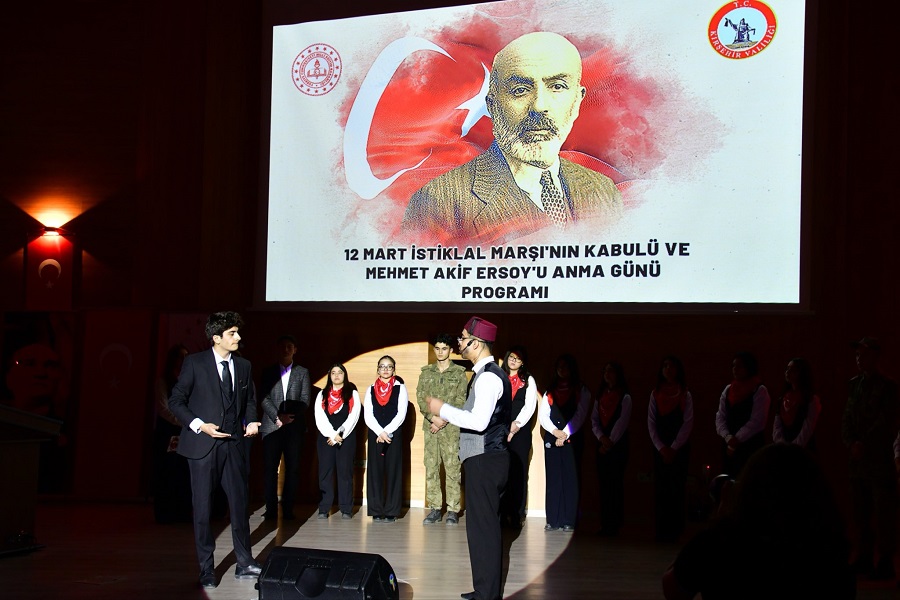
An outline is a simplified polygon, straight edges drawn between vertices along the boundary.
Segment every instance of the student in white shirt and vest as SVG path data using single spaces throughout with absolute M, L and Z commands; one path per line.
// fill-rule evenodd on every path
M 467 600 L 497 600 L 501 598 L 502 568 L 502 545 L 499 515 L 500 500 L 508 478 L 509 456 L 507 449 L 507 440 L 511 417 L 511 389 L 509 378 L 496 363 L 492 354 L 492 346 L 496 338 L 497 326 L 479 317 L 472 317 L 463 329 L 459 339 L 460 355 L 473 363 L 473 373 L 465 403 L 461 409 L 448 405 L 438 398 L 427 398 L 429 411 L 461 428 L 460 441 L 460 458 L 465 472 L 466 528 L 474 590 L 460 596 Z

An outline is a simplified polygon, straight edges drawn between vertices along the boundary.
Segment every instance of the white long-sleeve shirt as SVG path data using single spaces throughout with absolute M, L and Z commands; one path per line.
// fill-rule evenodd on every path
M 808 444 L 814 433 L 818 419 L 821 413 L 821 402 L 818 396 L 814 395 L 809 404 L 806 417 L 799 433 L 790 443 L 804 447 Z M 780 414 L 780 405 L 775 417 L 773 427 L 773 441 L 778 442 L 786 442 L 784 431 L 785 427 Z
M 440 417 L 461 428 L 479 432 L 485 431 L 489 423 L 497 402 L 503 395 L 503 381 L 492 373 L 488 372 L 476 380 L 470 393 L 474 392 L 476 400 L 470 412 L 445 403 L 440 411 Z M 478 361 L 473 367 L 473 378 L 479 375 L 489 362 L 495 362 L 493 356 L 488 356 Z
M 527 387 L 525 391 L 525 403 L 519 414 L 514 416 L 513 421 L 517 423 L 519 427 L 523 427 L 531 418 L 535 412 L 539 395 L 537 389 L 536 383 L 533 377 L 529 375 L 527 383 Z
M 583 425 L 590 410 L 591 404 L 591 395 L 588 389 L 584 386 L 582 386 L 577 398 L 578 403 L 575 412 L 570 420 L 562 430 L 569 436 L 575 434 Z M 538 418 L 541 425 L 545 430 L 552 433 L 557 428 L 551 419 L 551 407 L 549 403 L 548 397 L 553 395 L 549 393 L 541 397 L 538 413 Z
M 741 444 L 764 430 L 770 403 L 770 397 L 765 386 L 761 384 L 754 393 L 752 410 L 750 418 L 738 431 L 734 436 Z M 719 406 L 716 416 L 716 432 L 726 441 L 732 437 L 728 429 L 726 419 L 728 407 L 728 393 L 732 384 L 728 384 L 720 396 Z
M 406 416 L 409 402 L 409 398 L 405 385 L 395 380 L 394 387 L 399 386 L 399 390 L 397 406 L 397 413 L 389 423 L 383 428 L 374 416 L 373 403 L 377 401 L 372 394 L 372 385 L 367 390 L 364 405 L 364 419 L 367 426 L 376 436 L 380 436 L 384 431 L 390 435 L 397 431 L 404 421 Z
M 338 434 L 338 430 L 334 429 L 323 406 L 323 398 L 321 390 L 318 394 L 314 403 L 314 413 L 316 425 L 318 430 L 322 436 L 334 441 Z M 358 393 L 355 389 L 353 392 L 353 408 L 348 411 L 347 406 L 349 402 L 345 401 L 343 405 L 338 411 L 338 413 L 344 412 L 345 420 L 338 429 L 343 429 L 342 439 L 348 437 L 353 431 L 358 422 L 361 411 L 361 401 Z
M 619 418 L 616 422 L 608 438 L 615 444 L 619 441 L 628 429 L 632 407 L 632 400 L 629 394 L 625 394 L 621 399 L 621 410 Z M 599 399 L 594 405 L 592 410 L 591 417 L 592 430 L 596 438 L 600 440 L 603 434 L 601 427 L 599 408 Z

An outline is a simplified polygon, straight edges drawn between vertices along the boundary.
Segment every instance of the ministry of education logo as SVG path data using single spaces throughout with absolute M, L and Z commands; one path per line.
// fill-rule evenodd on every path
M 754 56 L 767 47 L 774 37 L 777 25 L 774 13 L 768 5 L 758 0 L 735 0 L 724 5 L 715 14 L 710 21 L 708 29 L 708 37 L 713 49 L 722 56 L 731 59 L 742 59 Z
M 335 49 L 327 44 L 320 43 L 311 45 L 304 49 L 295 59 L 292 66 L 292 79 L 296 87 L 305 94 L 312 96 L 318 96 L 326 94 L 334 88 L 341 76 L 342 65 L 340 56 Z

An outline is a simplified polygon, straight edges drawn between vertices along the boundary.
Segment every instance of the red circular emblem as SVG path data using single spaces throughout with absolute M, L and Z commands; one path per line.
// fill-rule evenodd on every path
M 722 56 L 731 59 L 743 59 L 756 55 L 768 46 L 774 37 L 777 25 L 774 13 L 768 5 L 758 0 L 736 0 L 722 6 L 711 19 L 708 29 L 708 37 L 713 49 Z
M 311 45 L 302 51 L 295 59 L 292 66 L 292 79 L 296 87 L 302 92 L 308 95 L 315 96 L 326 94 L 332 90 L 340 79 L 342 68 L 341 58 L 335 49 L 328 45 L 319 43 Z

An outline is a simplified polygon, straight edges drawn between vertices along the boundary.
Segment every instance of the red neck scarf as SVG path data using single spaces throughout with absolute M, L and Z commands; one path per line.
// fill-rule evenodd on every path
M 552 392 L 552 396 L 547 402 L 552 406 L 555 400 L 559 407 L 564 407 L 569 401 L 571 394 L 571 389 L 567 380 L 560 380 L 557 385 L 556 389 Z
M 795 390 L 791 390 L 786 392 L 782 400 L 782 404 L 780 410 L 780 415 L 785 425 L 789 427 L 793 425 L 796 419 L 800 406 L 802 406 L 804 399 L 802 392 Z
M 512 390 L 512 397 L 514 398 L 519 390 L 525 387 L 525 383 L 517 374 L 510 374 L 509 378 Z
M 729 404 L 733 406 L 739 402 L 745 400 L 748 396 L 752 396 L 761 384 L 761 380 L 759 376 L 754 376 L 743 380 L 733 380 L 729 388 L 728 399 Z
M 672 412 L 676 407 L 680 407 L 683 412 L 685 410 L 686 396 L 686 391 L 677 383 L 667 383 L 660 386 L 656 391 L 654 396 L 657 404 L 657 411 L 660 416 L 664 416 Z
M 603 426 L 606 427 L 615 413 L 621 399 L 621 394 L 618 390 L 607 389 L 600 398 L 599 403 L 599 415 Z
M 380 406 L 386 406 L 391 396 L 395 381 L 395 377 L 393 376 L 386 382 L 380 378 L 376 379 L 374 386 L 374 391 L 375 397 Z
M 341 409 L 343 405 L 342 390 L 332 388 L 329 392 L 326 409 L 329 415 L 333 415 Z

